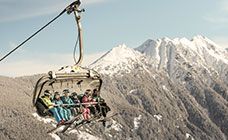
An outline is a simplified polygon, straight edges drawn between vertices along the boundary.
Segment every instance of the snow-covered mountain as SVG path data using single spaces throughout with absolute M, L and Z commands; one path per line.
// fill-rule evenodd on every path
M 228 86 L 228 52 L 223 48 L 214 43 L 214 42 L 203 36 L 198 35 L 191 40 L 184 38 L 179 39 L 179 38 L 172 40 L 166 37 L 161 39 L 153 40 L 149 39 L 140 46 L 134 49 L 128 48 L 124 45 L 117 46 L 117 47 L 112 49 L 99 59 L 93 63 L 90 67 L 95 69 L 100 72 L 104 74 L 108 74 L 112 75 L 115 74 L 120 75 L 123 71 L 129 73 L 137 67 L 141 68 L 145 71 L 150 71 L 152 66 L 153 67 L 160 71 L 167 71 L 169 76 L 176 82 L 183 82 L 179 75 L 185 75 L 183 74 L 191 71 L 203 74 L 206 78 L 207 82 L 211 83 L 211 76 L 216 76 L 220 78 Z
M 169 118 L 168 124 L 171 119 L 174 123 L 177 113 L 184 118 L 181 119 L 189 123 L 189 126 L 183 123 L 183 127 L 190 129 L 188 130 L 181 129 L 186 132 L 186 138 L 206 139 L 227 139 L 228 135 L 228 92 L 228 55 L 227 51 L 206 37 L 198 35 L 191 40 L 184 38 L 177 38 L 173 40 L 165 38 L 154 40 L 149 39 L 141 45 L 134 49 L 128 48 L 124 45 L 119 46 L 111 50 L 101 58 L 92 64 L 90 67 L 94 69 L 108 77 L 109 80 L 105 80 L 106 83 L 114 86 L 104 88 L 110 92 L 116 91 L 115 95 L 121 96 L 121 97 L 116 104 L 120 104 L 120 100 L 127 101 L 129 104 L 141 109 L 145 110 L 154 116 L 159 116 L 163 118 L 163 121 Z M 166 111 L 168 107 L 172 112 L 169 116 Z M 164 130 L 161 132 L 166 132 L 173 133 L 168 130 Z M 179 99 L 180 101 L 179 105 L 175 106 Z M 191 138 L 189 136 L 189 130 L 191 130 Z M 169 101 L 174 106 L 170 107 Z M 135 112 L 138 116 L 143 115 Z M 203 134 L 192 134 L 201 132 Z M 183 115 L 183 111 L 188 113 Z M 172 137 L 174 135 L 168 135 L 168 137 Z M 174 116 L 170 117 L 173 112 Z M 154 101 L 157 105 L 153 105 Z M 178 134 L 178 138 L 182 137 Z M 153 108 L 160 108 L 154 110 Z M 184 122 L 177 122 L 181 124 Z M 174 127 L 181 127 L 179 125 Z M 170 129 L 173 129 L 170 125 Z
M 182 39 L 177 38 L 173 40 L 166 38 L 155 40 L 148 40 L 136 49 L 142 53 L 150 57 L 155 63 L 155 67 L 159 70 L 164 69 L 168 70 L 168 74 L 176 81 L 178 78 L 177 73 L 180 68 L 187 70 L 191 69 L 193 70 L 211 74 L 214 73 L 218 75 L 228 86 L 228 81 L 227 77 L 228 71 L 228 55 L 227 51 L 223 48 L 218 46 L 214 42 L 203 36 L 198 35 L 191 40 L 184 38 L 180 38 Z
M 92 127 L 97 133 L 90 132 L 90 139 L 119 140 L 126 139 L 140 140 L 149 139 L 184 139 L 188 140 L 199 139 L 212 140 L 216 139 L 223 140 L 228 140 L 228 62 L 228 54 L 226 50 L 220 47 L 204 36 L 197 36 L 190 40 L 184 38 L 172 40 L 168 38 L 164 38 L 155 40 L 148 40 L 138 47 L 134 49 L 121 45 L 114 48 L 92 64 L 89 67 L 102 74 L 103 85 L 101 91 L 102 96 L 111 108 L 113 112 L 117 112 L 120 114 L 107 123 L 106 129 L 100 123 Z M 31 105 L 31 101 L 33 86 L 40 76 L 40 75 L 35 76 L 14 78 L 0 77 L 0 93 L 3 98 L 0 98 L 0 119 L 4 121 L 0 121 L 0 139 L 51 139 L 54 137 L 64 139 L 79 139 L 86 137 L 84 133 L 71 133 L 52 135 L 52 137 L 45 132 L 53 127 L 50 123 L 46 123 L 39 121 L 34 116 L 34 111 Z

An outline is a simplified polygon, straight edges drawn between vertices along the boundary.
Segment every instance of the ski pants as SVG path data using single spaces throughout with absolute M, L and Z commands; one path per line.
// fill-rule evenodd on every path
M 55 119 L 57 122 L 58 123 L 62 120 L 64 120 L 63 114 L 59 113 L 59 112 L 57 108 L 53 108 L 49 110 L 53 113 Z
M 62 115 L 63 120 L 69 120 L 68 114 L 66 110 L 65 109 L 61 107 L 57 107 L 58 112 L 60 115 L 61 117 Z
M 63 109 L 65 110 L 65 115 L 66 113 L 65 117 L 66 115 L 66 120 L 70 120 L 72 117 L 72 113 L 70 108 L 65 108 L 67 109 Z
M 90 119 L 90 110 L 88 108 L 84 107 L 83 109 L 82 107 L 83 118 L 86 119 Z

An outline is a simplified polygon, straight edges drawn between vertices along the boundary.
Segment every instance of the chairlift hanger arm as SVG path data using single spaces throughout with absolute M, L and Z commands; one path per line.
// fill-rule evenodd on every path
M 82 60 L 83 55 L 82 38 L 81 28 L 80 19 L 81 16 L 79 14 L 80 12 L 84 12 L 85 11 L 84 9 L 80 10 L 77 8 L 79 7 L 81 3 L 80 0 L 78 0 L 72 3 L 68 6 L 58 15 L 37 31 L 29 37 L 16 47 L 0 59 L 0 63 L 2 61 L 18 49 L 28 41 L 31 39 L 40 32 L 53 22 L 66 12 L 69 14 L 74 11 L 75 16 L 78 26 L 78 31 L 80 31 L 79 33 L 80 41 L 79 39 L 80 43 L 80 58 L 78 62 L 77 61 L 77 65 L 80 65 Z
M 77 67 L 82 63 L 83 55 L 83 48 L 82 33 L 81 21 L 80 23 L 81 16 L 80 13 L 83 12 L 85 12 L 85 9 L 78 9 L 79 5 L 80 7 L 81 2 L 79 1 L 78 1 L 73 3 L 68 7 L 66 8 L 67 14 L 72 14 L 70 13 L 74 12 L 76 22 L 77 22 L 78 29 L 79 43 L 79 48 L 80 52 L 79 55 L 80 53 L 79 59 L 76 63 L 75 66 Z

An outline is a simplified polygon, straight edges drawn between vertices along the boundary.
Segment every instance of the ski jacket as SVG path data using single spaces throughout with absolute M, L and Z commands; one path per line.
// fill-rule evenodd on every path
M 94 102 L 92 96 L 88 96 L 87 98 L 87 96 L 83 96 L 82 101 L 82 103 L 87 103 Z M 86 107 L 90 106 L 92 105 L 83 105 Z
M 54 99 L 52 102 L 56 104 L 63 104 L 63 103 L 61 99 L 60 100 Z
M 41 97 L 41 99 L 46 106 L 50 109 L 54 107 L 53 105 L 55 105 L 55 103 L 51 102 L 50 98 L 48 96 L 45 96 Z
M 84 97 L 84 94 L 79 94 L 78 97 L 79 101 L 82 102 L 82 98 Z
M 93 100 L 97 102 L 104 102 L 104 99 L 99 95 L 93 95 Z
M 64 105 L 65 104 L 74 104 L 71 98 L 69 97 L 62 96 L 60 97 Z
M 72 101 L 76 104 L 81 102 L 77 99 L 72 98 Z

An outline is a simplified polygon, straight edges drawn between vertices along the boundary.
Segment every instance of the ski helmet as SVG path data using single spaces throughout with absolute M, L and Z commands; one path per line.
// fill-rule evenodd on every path
M 78 93 L 74 92 L 70 95 L 75 96 L 77 96 L 77 94 Z
M 44 93 L 44 95 L 50 96 L 51 95 L 51 91 L 49 90 L 45 90 Z
M 57 91 L 53 94 L 55 95 L 59 95 L 61 94 Z
M 67 89 L 65 89 L 64 88 L 63 93 L 69 93 L 71 92 Z

